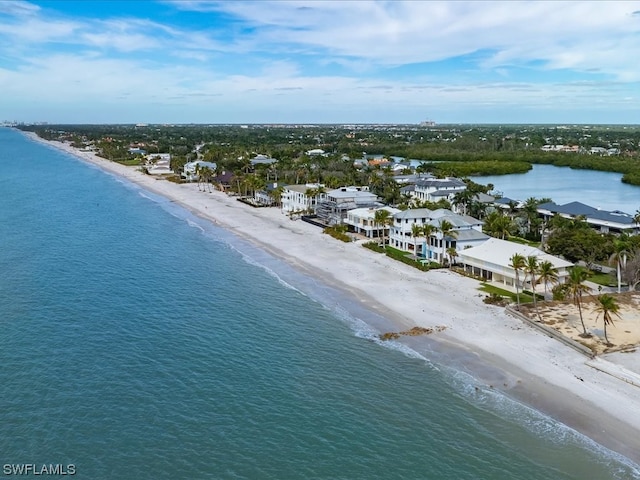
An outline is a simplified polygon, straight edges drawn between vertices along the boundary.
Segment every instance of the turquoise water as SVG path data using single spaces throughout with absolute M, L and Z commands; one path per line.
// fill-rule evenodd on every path
M 385 324 L 347 297 L 292 270 L 284 264 L 163 199 L 138 189 L 64 154 L 31 141 L 12 130 L 0 129 L 0 411 L 0 463 L 75 464 L 77 478 L 90 479 L 521 479 L 640 479 L 632 465 L 561 425 L 491 391 L 476 391 L 471 378 L 401 348 L 372 342 L 372 325 Z
M 484 184 L 492 183 L 497 191 L 502 192 L 504 196 L 514 199 L 523 201 L 530 197 L 542 198 L 547 197 L 560 204 L 578 201 L 603 210 L 619 210 L 633 215 L 640 207 L 640 186 L 625 184 L 621 182 L 622 175 L 618 173 L 573 169 L 566 167 L 556 167 L 552 165 L 533 165 L 532 169 L 524 174 L 513 174 L 507 175 L 475 177 L 475 181 Z

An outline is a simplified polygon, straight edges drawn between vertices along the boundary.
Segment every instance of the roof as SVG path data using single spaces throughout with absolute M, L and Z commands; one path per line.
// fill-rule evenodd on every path
M 489 238 L 487 241 L 478 246 L 463 250 L 458 253 L 459 257 L 464 260 L 464 258 L 473 259 L 484 263 L 498 265 L 506 267 L 511 263 L 511 257 L 515 254 L 519 254 L 526 257 L 533 256 L 537 257 L 541 261 L 550 261 L 555 268 L 564 268 L 572 266 L 572 263 L 544 252 L 534 247 L 529 246 L 495 238 Z
M 377 196 L 373 193 L 369 191 L 364 191 L 351 189 L 340 188 L 327 192 L 327 196 L 338 199 L 352 198 L 367 199 L 377 199 Z
M 466 187 L 466 184 L 460 180 L 456 178 L 446 178 L 444 179 L 430 179 L 418 180 L 416 183 L 417 186 L 422 187 L 436 187 L 440 188 L 451 187 Z
M 431 193 L 430 196 L 433 197 L 443 197 L 458 193 L 460 191 L 458 190 L 442 189 Z
M 482 240 L 486 240 L 490 238 L 487 234 L 471 228 L 471 229 L 456 230 L 457 236 L 454 238 L 458 241 L 469 241 Z
M 479 202 L 482 203 L 490 203 L 495 201 L 496 200 L 493 196 L 486 194 L 482 192 L 478 192 L 474 197 L 474 200 Z
M 292 185 L 287 185 L 283 187 L 287 190 L 288 190 L 306 194 L 306 191 L 320 188 L 324 188 L 324 186 L 323 185 L 313 184 L 296 184 Z
M 563 214 L 575 217 L 582 215 L 589 219 L 600 220 L 607 222 L 622 224 L 633 225 L 636 223 L 632 215 L 617 210 L 611 211 L 601 210 L 579 202 L 572 202 L 562 205 L 558 205 L 553 202 L 549 202 L 538 205 L 538 210 L 547 210 L 553 213 Z
M 503 205 L 507 205 L 513 202 L 513 203 L 517 204 L 521 203 L 517 200 L 516 200 L 506 197 L 500 197 L 502 198 L 495 199 L 494 203 Z
M 390 212 L 391 216 L 401 211 L 400 210 L 389 206 L 383 206 L 385 207 L 377 208 L 368 207 L 362 208 L 356 208 L 349 211 L 349 213 L 359 218 L 368 218 L 373 219 L 376 211 L 381 210 L 385 210 Z
M 395 215 L 394 214 L 394 218 L 399 219 L 405 219 L 426 218 L 431 218 L 432 213 L 433 211 L 429 209 L 425 208 L 420 208 L 418 209 L 408 209 L 400 212 Z

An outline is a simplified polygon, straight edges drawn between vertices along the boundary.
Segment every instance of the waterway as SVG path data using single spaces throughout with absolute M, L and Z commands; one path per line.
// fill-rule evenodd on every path
M 530 197 L 543 198 L 551 198 L 555 203 L 562 204 L 577 201 L 605 210 L 619 210 L 633 215 L 640 207 L 640 187 L 626 184 L 621 182 L 622 174 L 616 173 L 574 169 L 567 167 L 558 167 L 551 165 L 534 165 L 529 172 L 522 174 L 498 175 L 474 177 L 473 180 L 482 184 L 493 184 L 496 191 L 501 192 L 503 196 L 523 201 Z

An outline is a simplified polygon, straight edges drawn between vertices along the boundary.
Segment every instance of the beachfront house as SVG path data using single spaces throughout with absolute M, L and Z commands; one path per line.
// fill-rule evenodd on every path
M 466 184 L 457 178 L 447 177 L 443 179 L 431 178 L 418 180 L 415 184 L 415 188 L 411 194 L 412 197 L 420 201 L 425 201 L 436 202 L 442 199 L 452 202 L 455 195 L 459 192 L 467 188 Z
M 286 214 L 297 213 L 302 213 L 315 214 L 318 203 L 326 198 L 326 194 L 324 184 L 316 183 L 308 183 L 299 185 L 290 185 L 284 186 L 281 195 L 281 211 Z
M 375 194 L 369 191 L 369 187 L 365 186 L 348 186 L 329 191 L 324 199 L 320 201 L 316 212 L 319 221 L 327 225 L 334 225 L 343 224 L 347 217 L 348 211 L 358 208 L 378 208 L 384 206 Z
M 398 249 L 412 253 L 420 258 L 442 263 L 449 260 L 448 250 L 453 247 L 456 252 L 482 244 L 490 237 L 482 232 L 483 222 L 472 217 L 455 213 L 447 209 L 432 210 L 424 208 L 418 209 L 409 209 L 395 214 L 393 224 L 390 231 L 390 245 Z M 451 224 L 451 232 L 443 234 L 441 226 Z M 427 225 L 430 230 L 429 235 L 425 235 L 424 230 Z M 422 230 L 416 235 L 414 224 Z
M 256 189 L 254 192 L 254 201 L 256 205 L 263 206 L 272 206 L 279 202 L 280 197 L 276 195 L 276 190 L 282 192 L 284 187 L 277 182 L 268 182 L 264 188 Z
M 209 169 L 210 173 L 213 174 L 217 171 L 217 164 L 214 162 L 208 162 L 201 160 L 195 160 L 197 161 L 188 162 L 184 164 L 183 169 L 181 176 L 183 179 L 189 182 L 197 181 L 199 178 L 198 172 L 202 169 L 205 168 Z
M 374 220 L 375 214 L 378 210 L 385 210 L 389 212 L 392 217 L 401 210 L 388 206 L 378 208 L 372 207 L 358 208 L 347 211 L 347 216 L 343 223 L 349 226 L 351 230 L 358 234 L 363 235 L 368 238 L 375 238 L 383 235 L 388 238 L 390 226 L 386 225 L 385 226 L 376 224 Z
M 558 270 L 558 283 L 564 284 L 569 274 L 569 269 L 573 264 L 562 259 L 546 253 L 534 247 L 529 246 L 495 238 L 490 238 L 481 245 L 458 252 L 458 263 L 469 273 L 482 278 L 486 281 L 495 283 L 500 287 L 506 287 L 511 290 L 515 290 L 516 272 L 510 265 L 513 254 L 519 254 L 525 257 L 533 256 L 537 258 L 539 262 L 548 261 Z M 524 274 L 521 270 L 518 275 L 519 283 L 518 287 L 531 290 L 530 280 L 526 279 Z
M 149 175 L 153 175 L 174 174 L 170 167 L 171 155 L 168 153 L 155 153 L 147 155 L 144 167 Z
M 556 214 L 568 219 L 575 219 L 582 216 L 588 224 L 602 233 L 617 233 L 640 234 L 640 227 L 635 221 L 633 215 L 616 210 L 612 211 L 601 210 L 579 202 L 572 202 L 562 205 L 555 204 L 554 202 L 549 202 L 538 205 L 537 210 L 546 223 L 550 219 Z

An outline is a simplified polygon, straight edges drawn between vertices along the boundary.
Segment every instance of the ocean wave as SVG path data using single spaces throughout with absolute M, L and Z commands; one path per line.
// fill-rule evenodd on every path
M 640 479 L 640 467 L 628 458 L 601 445 L 592 439 L 572 428 L 533 408 L 510 397 L 505 393 L 488 385 L 483 384 L 470 374 L 447 366 L 443 368 L 446 374 L 443 378 L 463 397 L 472 404 L 491 414 L 497 414 L 500 418 L 515 424 L 520 425 L 530 433 L 557 446 L 564 445 L 574 445 L 580 448 L 585 448 L 595 453 L 597 462 L 610 468 L 616 480 Z

